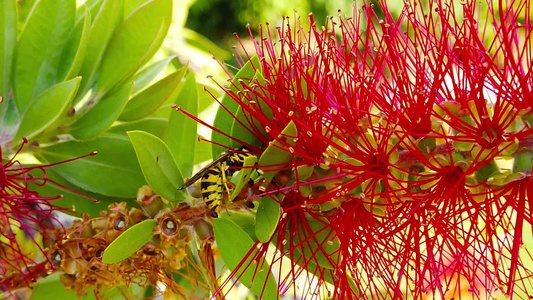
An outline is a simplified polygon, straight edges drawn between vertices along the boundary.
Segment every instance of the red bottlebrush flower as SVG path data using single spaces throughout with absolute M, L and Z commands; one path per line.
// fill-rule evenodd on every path
M 54 213 L 65 209 L 53 205 L 53 200 L 61 198 L 61 194 L 55 197 L 42 197 L 36 192 L 29 189 L 28 185 L 29 181 L 41 186 L 51 181 L 46 176 L 46 168 L 53 165 L 24 166 L 16 157 L 27 142 L 26 138 L 23 143 L 15 154 L 7 161 L 2 160 L 0 167 L 0 217 L 2 223 L 0 241 L 0 289 L 8 292 L 12 289 L 30 284 L 54 267 L 51 257 L 47 256 L 43 250 L 39 234 L 47 230 L 52 231 L 59 226 L 64 234 L 64 229 Z M 4 155 L 0 147 L 0 156 Z M 36 263 L 43 260 L 44 258 L 45 263 Z
M 331 18 L 322 30 L 318 30 L 311 15 L 311 30 L 305 31 L 297 22 L 290 26 L 287 18 L 274 37 L 268 29 L 263 29 L 255 47 L 263 77 L 241 82 L 240 93 L 226 92 L 242 109 L 245 117 L 238 120 L 266 146 L 272 145 L 291 154 L 292 161 L 282 168 L 265 170 L 278 173 L 270 182 L 272 189 L 254 197 L 270 195 L 281 206 L 282 213 L 271 243 L 277 248 L 272 264 L 291 264 L 289 274 L 277 274 L 282 293 L 292 286 L 296 290 L 296 281 L 303 275 L 312 288 L 303 292 L 305 297 L 318 298 L 324 293 L 336 299 L 363 299 L 446 298 L 468 294 L 470 298 L 484 299 L 501 294 L 523 298 L 531 297 L 530 275 L 532 266 L 522 261 L 530 254 L 522 246 L 533 220 L 531 188 L 533 116 L 531 57 L 532 28 L 529 1 L 517 0 L 504 3 L 465 1 L 460 3 L 408 1 L 399 17 L 393 17 L 384 1 L 379 2 L 384 16 L 379 18 L 371 5 L 365 5 L 351 18 L 341 19 L 337 25 Z M 280 138 L 280 134 L 292 121 L 297 135 Z M 269 244 L 256 242 L 256 255 L 265 254 Z

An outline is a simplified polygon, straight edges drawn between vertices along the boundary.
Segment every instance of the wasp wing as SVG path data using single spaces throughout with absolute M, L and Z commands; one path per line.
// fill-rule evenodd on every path
M 184 185 L 177 189 L 180 190 L 184 189 L 186 188 L 193 184 L 197 181 L 210 169 L 214 166 L 224 161 L 234 153 L 234 151 L 230 150 L 228 150 L 223 153 L 216 159 L 206 166 L 199 171 L 188 180 L 186 181 Z

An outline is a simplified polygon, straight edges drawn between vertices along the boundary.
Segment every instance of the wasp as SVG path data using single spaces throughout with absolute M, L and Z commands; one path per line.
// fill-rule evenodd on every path
M 209 209 L 210 215 L 215 218 L 218 217 L 224 193 L 228 189 L 226 185 L 236 171 L 243 167 L 244 161 L 247 157 L 252 156 L 251 151 L 245 147 L 241 147 L 240 150 L 228 150 L 223 153 L 216 159 L 198 172 L 187 181 L 184 185 L 178 189 L 181 190 L 191 185 L 201 178 L 201 182 L 200 184 L 202 197 L 206 205 Z

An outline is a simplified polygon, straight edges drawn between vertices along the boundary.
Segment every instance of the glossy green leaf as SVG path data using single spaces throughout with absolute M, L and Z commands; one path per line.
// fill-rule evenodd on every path
M 118 119 L 121 121 L 131 121 L 143 118 L 149 115 L 155 111 L 174 93 L 182 79 L 187 69 L 184 68 L 172 73 L 149 87 L 128 101 L 122 113 Z
M 85 15 L 83 22 L 79 22 L 70 33 L 67 43 L 61 55 L 61 60 L 59 64 L 57 79 L 60 80 L 66 80 L 74 78 L 78 73 L 82 65 L 87 45 L 91 23 L 91 17 L 89 8 L 84 5 L 85 9 Z
M 66 213 L 79 217 L 81 213 L 86 213 L 92 218 L 100 217 L 100 211 L 106 211 L 109 205 L 114 203 L 127 202 L 128 207 L 137 206 L 135 199 L 131 199 L 115 198 L 97 194 L 82 190 L 81 188 L 69 182 L 51 169 L 46 169 L 46 178 L 68 188 L 66 189 L 51 182 L 42 185 L 40 181 L 38 186 L 32 181 L 28 181 L 28 185 L 30 190 L 37 192 L 43 197 L 54 197 L 60 195 L 64 196 L 59 199 L 53 200 L 52 205 L 72 210 L 72 212 L 64 211 Z M 74 191 L 78 191 L 97 200 L 97 202 Z M 37 177 L 42 177 L 43 174 L 35 174 L 31 173 Z
M 290 152 L 287 148 L 287 144 L 291 146 L 295 145 L 294 139 L 297 135 L 297 130 L 295 125 L 293 121 L 290 121 L 288 125 L 284 129 L 277 139 L 272 142 L 265 150 L 261 156 L 258 164 L 263 172 L 264 172 L 262 176 L 268 181 L 271 181 L 273 177 L 278 173 L 274 171 L 269 172 L 269 170 L 274 169 L 279 169 L 281 164 L 287 163 L 292 161 L 292 156 Z M 281 143 L 283 141 L 285 145 Z
M 194 159 L 194 164 L 197 164 L 211 160 L 212 156 L 211 150 L 211 146 L 206 144 L 206 142 L 199 139 L 203 138 L 202 136 L 198 135 L 198 140 L 196 141 L 196 145 Z
M 242 230 L 240 226 L 227 219 L 221 218 L 213 219 L 215 236 L 220 253 L 224 261 L 230 270 L 235 270 L 239 265 L 240 267 L 234 275 L 244 286 L 249 287 L 252 292 L 264 300 L 273 299 L 278 299 L 279 297 L 277 284 L 273 274 L 270 271 L 270 267 L 263 257 L 256 260 L 254 259 L 256 255 L 260 255 L 258 249 L 255 248 L 254 243 L 247 233 Z M 253 248 L 251 255 L 244 261 L 247 254 Z
M 169 126 L 165 134 L 165 141 L 179 166 L 182 175 L 186 177 L 190 177 L 194 166 L 194 158 L 197 139 L 197 122 L 181 112 L 172 109 L 169 120 Z M 186 80 L 177 97 L 175 104 L 192 115 L 197 116 L 198 104 L 198 96 L 195 75 L 191 72 L 186 76 Z
M 136 73 L 132 79 L 134 83 L 134 87 L 132 93 L 134 95 L 143 89 L 154 79 L 170 64 L 174 61 L 178 60 L 178 58 L 174 56 L 170 56 L 143 68 Z
M 239 179 L 232 192 L 230 196 L 230 199 L 234 199 L 248 183 L 253 173 L 256 169 L 251 167 L 256 165 L 257 161 L 257 157 L 255 156 L 249 156 L 244 159 L 243 166 L 239 173 Z
M 106 264 L 111 264 L 119 262 L 127 258 L 143 247 L 147 243 L 151 240 L 154 235 L 152 231 L 157 224 L 157 221 L 152 219 L 148 219 L 129 228 L 116 238 L 105 250 L 101 261 Z
M 64 110 L 69 102 L 75 95 L 79 85 L 81 78 L 78 77 L 58 84 L 48 89 L 31 102 L 26 112 L 22 117 L 21 123 L 14 140 L 18 140 L 24 137 L 30 139 L 43 130 L 54 121 L 55 121 Z
M 82 5 L 78 7 L 76 15 L 76 19 L 75 21 L 76 23 L 80 22 L 84 19 L 85 11 L 85 6 L 89 9 L 91 17 L 91 24 L 92 24 L 96 17 L 99 11 L 104 0 L 86 0 Z
M 183 200 L 183 197 L 177 197 L 177 189 L 182 186 L 184 182 L 183 178 L 175 161 L 170 151 L 165 143 L 157 137 L 148 133 L 140 131 L 131 131 L 127 133 L 135 149 L 136 154 L 143 173 L 146 180 L 152 189 L 160 196 L 170 201 Z M 183 194 L 183 191 L 178 192 Z
M 126 17 L 130 16 L 132 12 L 133 12 L 146 2 L 148 1 L 146 0 L 125 0 L 124 7 L 124 16 Z
M 141 120 L 132 122 L 122 123 L 115 125 L 108 130 L 105 134 L 117 134 L 126 136 L 126 132 L 136 130 L 144 131 L 156 136 L 162 139 L 168 126 L 168 120 L 161 118 L 146 118 Z
M 255 233 L 255 218 L 256 216 L 254 212 L 250 210 L 236 210 L 229 212 L 226 210 L 222 210 L 219 214 L 219 218 L 224 218 L 230 220 L 239 226 L 242 230 L 246 232 L 253 241 L 257 241 L 257 237 Z
M 224 94 L 221 103 L 214 120 L 213 127 L 227 134 L 231 134 L 234 122 L 234 116 L 239 108 L 239 104 L 228 95 Z M 233 80 L 230 88 L 233 93 L 236 93 L 241 90 L 239 80 L 251 80 L 256 72 L 256 69 L 260 64 L 258 57 L 254 56 L 251 60 L 246 63 L 236 75 Z M 212 151 L 213 159 L 216 159 L 219 153 L 222 153 L 226 149 L 216 144 L 226 145 L 231 148 L 237 148 L 241 146 L 229 138 L 218 132 L 214 131 L 212 133 L 211 139 L 214 143 L 212 145 Z M 238 139 L 240 137 L 236 136 L 234 137 Z
M 18 42 L 14 64 L 13 93 L 20 113 L 24 113 L 28 107 L 31 101 L 54 84 L 58 65 L 60 61 L 62 51 L 68 39 L 69 34 L 74 24 L 74 20 L 76 8 L 76 4 L 75 0 L 41 0 L 36 3 L 31 12 Z
M 13 54 L 17 39 L 17 0 L 4 0 L 0 2 L 0 76 L 0 95 L 7 99 L 10 92 L 10 81 L 12 62 Z
M 124 82 L 133 76 L 137 70 L 147 62 L 155 53 L 159 48 L 168 31 L 170 25 L 172 13 L 172 0 L 154 0 L 148 2 L 132 13 L 117 30 L 114 34 L 109 44 L 102 62 L 102 67 L 99 75 L 98 84 L 96 90 L 97 94 L 103 94 L 115 86 Z
M 59 273 L 56 273 L 47 278 L 43 280 L 39 280 L 34 286 L 32 286 L 31 300 L 48 300 L 52 299 L 71 300 L 79 300 L 80 298 L 74 291 L 65 289 L 65 285 L 60 281 Z M 87 295 L 80 299 L 89 300 L 97 299 L 94 293 L 93 288 L 91 288 Z
M 49 162 L 54 163 L 76 158 L 97 151 L 97 155 L 74 161 L 58 165 L 53 167 L 60 175 L 72 183 L 86 190 L 96 193 L 112 197 L 129 198 L 136 198 L 138 189 L 146 183 L 138 164 L 134 149 L 127 137 L 116 135 L 108 135 L 98 137 L 92 140 L 82 141 L 71 141 L 52 145 L 47 147 L 37 148 L 34 150 L 37 156 Z
M 88 112 L 72 125 L 71 134 L 75 139 L 87 139 L 96 137 L 110 127 L 115 122 L 125 106 L 133 87 L 133 83 L 123 86 L 118 90 L 110 95 L 107 95 L 103 98 Z
M 103 56 L 109 41 L 117 26 L 122 22 L 123 4 L 123 0 L 105 0 L 101 5 L 92 24 L 89 34 L 87 47 L 85 57 L 81 68 L 79 74 L 83 79 L 78 96 L 84 95 L 88 88 L 90 88 L 95 79 L 95 76 L 99 68 Z
M 269 242 L 275 231 L 277 227 L 281 213 L 280 208 L 280 204 L 275 200 L 268 196 L 264 196 L 266 197 L 262 197 L 257 211 L 256 220 L 255 232 L 257 237 L 260 241 L 264 243 Z

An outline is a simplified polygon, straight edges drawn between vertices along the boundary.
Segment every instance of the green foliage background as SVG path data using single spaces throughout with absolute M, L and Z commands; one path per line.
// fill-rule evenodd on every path
M 26 163 L 50 164 L 76 158 L 97 151 L 98 155 L 55 166 L 46 172 L 49 179 L 98 199 L 98 203 L 77 194 L 50 184 L 43 186 L 33 184 L 30 188 L 45 196 L 65 195 L 53 203 L 96 218 L 110 203 L 125 202 L 134 207 L 139 187 L 148 184 L 162 197 L 174 203 L 184 201 L 187 195 L 178 189 L 199 165 L 218 156 L 224 148 L 199 141 L 198 136 L 232 147 L 240 146 L 223 136 L 214 134 L 188 117 L 170 107 L 175 105 L 233 136 L 254 145 L 257 140 L 239 127 L 232 116 L 224 111 L 217 111 L 219 105 L 204 89 L 208 90 L 239 117 L 239 108 L 231 106 L 220 88 L 205 76 L 210 75 L 218 82 L 225 82 L 227 77 L 213 57 L 235 66 L 231 46 L 237 45 L 234 31 L 246 42 L 248 35 L 246 24 L 256 35 L 261 23 L 269 22 L 272 27 L 281 24 L 282 16 L 300 17 L 305 27 L 308 13 L 312 11 L 317 21 L 324 22 L 327 16 L 337 15 L 340 8 L 342 15 L 351 15 L 354 5 L 351 0 L 334 1 L 236 0 L 89 0 L 85 1 L 65 0 L 8 0 L 0 2 L 0 13 L 2 20 L 2 90 L 3 102 L 0 106 L 0 143 L 4 160 L 9 160 L 26 136 L 30 143 L 22 151 Z M 215 235 L 228 237 L 219 241 L 223 258 L 230 269 L 238 265 L 247 250 L 232 243 L 236 235 L 248 245 L 253 245 L 253 239 L 268 241 L 272 236 L 279 214 L 279 205 L 264 200 L 254 216 L 234 214 L 230 217 L 223 214 L 215 222 Z M 76 298 L 74 293 L 65 291 L 56 274 L 38 283 L 31 299 Z M 258 161 L 259 165 L 280 165 L 292 160 L 286 152 L 278 153 L 276 147 L 267 147 Z M 109 297 L 123 298 L 151 294 L 134 287 L 109 291 Z M 114 247 L 111 261 L 118 261 L 129 255 L 119 247 L 138 247 L 118 241 Z M 277 285 L 270 275 L 264 295 L 277 296 Z M 249 78 L 262 76 L 248 65 L 236 77 Z M 283 130 L 289 135 L 295 135 L 294 123 Z M 241 281 L 250 286 L 251 274 L 244 274 Z M 251 292 L 261 293 L 262 286 L 251 285 Z M 150 238 L 152 227 L 145 227 L 144 238 Z M 242 188 L 245 174 L 235 186 Z M 338 246 L 332 239 L 332 251 Z M 224 268 L 219 261 L 218 271 Z M 90 292 L 88 298 L 95 298 Z

